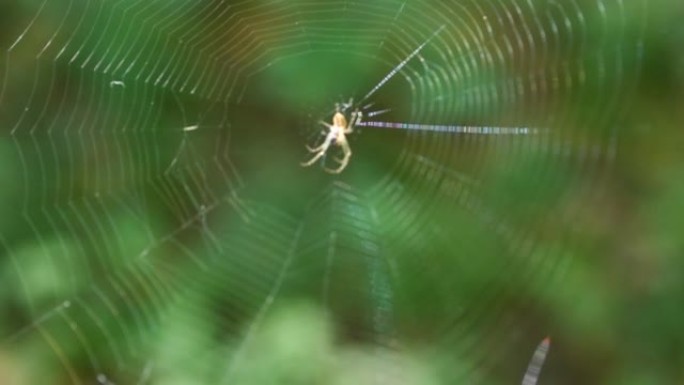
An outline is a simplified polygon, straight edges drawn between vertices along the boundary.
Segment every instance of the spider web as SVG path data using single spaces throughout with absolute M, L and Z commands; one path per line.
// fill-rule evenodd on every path
M 443 351 L 459 366 L 448 374 L 448 381 L 501 378 L 514 383 L 527 360 L 514 356 L 549 334 L 540 304 L 519 294 L 553 289 L 567 267 L 573 215 L 597 189 L 617 152 L 620 114 L 632 90 L 640 58 L 640 3 L 617 0 L 565 1 L 244 1 L 38 0 L 1 5 L 0 172 L 3 176 L 0 246 L 4 320 L 0 325 L 1 349 L 11 349 L 35 364 L 36 383 L 161 383 L 174 368 L 201 382 L 228 383 L 235 379 L 247 350 L 276 302 L 295 297 L 311 298 L 329 311 L 344 340 L 400 352 L 417 345 Z M 345 173 L 333 178 L 316 168 L 301 168 L 305 145 L 320 136 L 320 120 L 329 121 L 334 104 L 353 98 L 365 117 L 349 140 L 354 154 Z M 517 176 L 521 169 L 535 176 L 533 186 Z

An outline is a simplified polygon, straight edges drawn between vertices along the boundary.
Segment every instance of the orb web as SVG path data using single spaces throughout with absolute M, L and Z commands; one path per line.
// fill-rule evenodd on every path
M 523 342 L 540 340 L 530 324 L 544 323 L 540 304 L 519 294 L 553 289 L 567 263 L 573 214 L 597 189 L 617 150 L 620 117 L 639 70 L 641 3 L 618 0 L 566 1 L 255 1 L 41 1 L 1 5 L 12 21 L 3 24 L 0 101 L 0 171 L 7 183 L 0 194 L 6 218 L 0 222 L 0 249 L 7 320 L 0 324 L 2 345 L 44 352 L 36 376 L 60 376 L 65 383 L 152 383 L 180 366 L 188 377 L 230 382 L 260 326 L 278 301 L 304 296 L 327 308 L 344 339 L 398 352 L 422 345 L 439 350 L 461 365 L 448 374 L 450 380 L 497 378 L 501 363 L 512 358 Z M 354 157 L 339 177 L 299 167 L 305 144 L 315 140 L 337 103 L 349 100 L 365 113 L 350 141 Z

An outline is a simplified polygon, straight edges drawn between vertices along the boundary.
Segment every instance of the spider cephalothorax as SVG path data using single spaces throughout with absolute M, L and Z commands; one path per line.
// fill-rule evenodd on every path
M 338 105 L 332 119 L 332 124 L 321 121 L 319 123 L 325 125 L 329 129 L 326 135 L 325 139 L 322 144 L 313 148 L 307 145 L 306 147 L 310 153 L 317 153 L 309 160 L 302 163 L 302 166 L 307 167 L 311 165 L 325 155 L 331 144 L 338 146 L 342 149 L 343 155 L 343 159 L 333 158 L 341 165 L 334 169 L 324 168 L 327 172 L 337 174 L 341 173 L 347 165 L 352 154 L 346 135 L 352 133 L 355 125 L 359 122 L 362 114 L 359 110 L 352 111 L 349 121 L 348 121 L 339 105 Z

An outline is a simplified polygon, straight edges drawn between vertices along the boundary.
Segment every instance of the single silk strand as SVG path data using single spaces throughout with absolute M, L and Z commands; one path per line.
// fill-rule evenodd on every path
M 418 47 L 408 56 L 391 71 L 370 91 L 362 98 L 360 102 L 367 100 L 371 96 L 393 77 L 395 75 L 414 57 L 439 33 L 446 27 L 443 25 L 438 29 L 423 43 Z
M 436 132 L 459 133 L 469 134 L 492 135 L 532 135 L 540 133 L 540 129 L 527 127 L 511 127 L 489 126 L 476 126 L 454 125 L 437 125 L 391 122 L 383 122 L 371 121 L 369 122 L 360 122 L 356 126 L 366 127 L 383 128 L 387 128 L 403 130 L 429 131 Z

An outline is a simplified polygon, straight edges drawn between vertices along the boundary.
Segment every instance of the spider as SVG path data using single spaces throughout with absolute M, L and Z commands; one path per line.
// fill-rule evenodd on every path
M 323 156 L 325 155 L 330 145 L 334 144 L 342 148 L 343 155 L 343 159 L 333 158 L 341 165 L 335 169 L 323 167 L 325 171 L 334 174 L 340 174 L 346 167 L 352 154 L 346 135 L 352 133 L 355 125 L 360 121 L 362 114 L 358 109 L 351 113 L 349 123 L 347 120 L 339 103 L 336 107 L 336 111 L 332 119 L 332 125 L 321 120 L 319 123 L 328 127 L 329 131 L 326 136 L 324 141 L 320 146 L 313 148 L 307 145 L 305 146 L 310 153 L 317 153 L 311 159 L 300 164 L 304 167 L 310 166 Z M 345 105 L 347 108 L 351 103 Z

